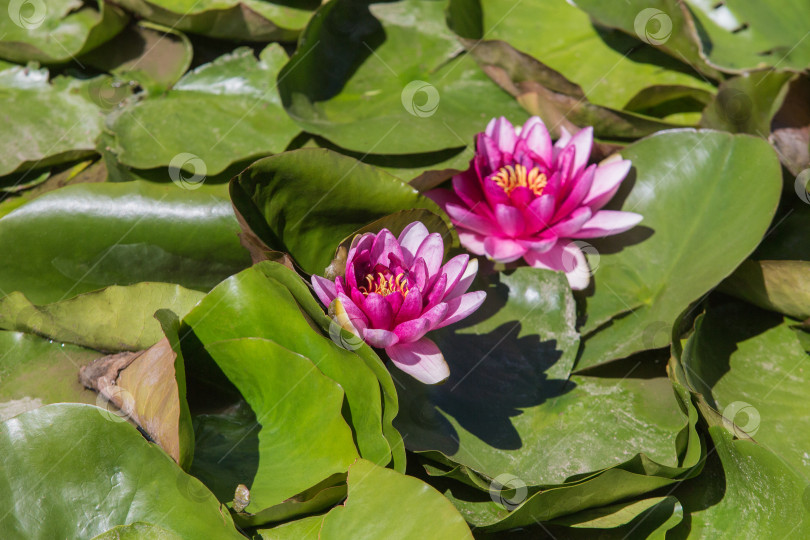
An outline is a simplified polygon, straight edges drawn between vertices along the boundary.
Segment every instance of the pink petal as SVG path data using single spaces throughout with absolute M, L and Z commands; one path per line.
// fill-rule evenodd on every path
M 404 301 L 404 295 L 400 292 L 394 292 L 383 297 L 391 306 L 393 315 L 396 315 L 400 309 Z
M 414 343 L 396 344 L 385 349 L 387 353 L 393 362 L 398 368 L 421 382 L 428 384 L 435 384 L 446 380 L 449 376 L 449 368 L 441 352 L 433 341 L 424 337 Z
M 489 204 L 490 207 L 494 209 L 497 204 L 506 204 L 510 202 L 510 198 L 507 196 L 502 187 L 495 183 L 491 175 L 482 181 L 482 187 L 486 200 Z
M 558 140 L 554 143 L 553 148 L 553 158 L 556 160 L 560 153 L 568 144 L 571 139 L 571 135 L 565 127 L 561 126 L 560 131 L 561 135 Z
M 447 275 L 447 281 L 445 289 L 445 295 L 449 293 L 457 285 L 468 265 L 469 261 L 469 255 L 465 254 L 461 254 L 452 258 L 441 268 L 441 273 Z
M 416 341 L 438 325 L 443 321 L 449 309 L 447 303 L 441 303 L 426 312 L 419 318 L 404 322 L 396 326 L 394 330 L 398 337 L 400 343 L 406 343 Z
M 528 250 L 540 252 L 545 252 L 551 249 L 558 241 L 558 237 L 554 235 L 548 235 L 550 236 L 529 240 L 518 240 L 518 242 Z
M 444 297 L 447 280 L 447 276 L 444 274 L 438 274 L 438 277 L 431 286 L 426 298 L 426 304 L 424 309 L 430 309 L 439 303 Z
M 574 238 L 590 238 L 607 236 L 617 234 L 630 229 L 637 225 L 644 218 L 639 214 L 629 212 L 606 210 L 600 210 L 584 223 L 581 229 L 568 237 Z
M 573 234 L 579 231 L 588 220 L 591 219 L 592 213 L 589 207 L 579 207 L 565 219 L 556 224 L 548 230 L 548 233 L 563 238 L 569 237 Z
M 384 228 L 377 235 L 371 248 L 370 258 L 372 267 L 376 267 L 379 263 L 384 266 L 389 266 L 389 254 L 395 255 L 397 259 L 402 260 L 403 255 L 397 240 L 389 230 Z
M 403 262 L 404 266 L 409 267 L 412 265 L 415 253 L 418 248 L 429 234 L 429 232 L 423 223 L 416 221 L 405 227 L 398 237 L 398 241 L 400 245 L 403 256 Z
M 576 158 L 574 162 L 573 170 L 575 173 L 584 167 L 589 160 L 592 148 L 593 138 L 593 128 L 589 126 L 578 131 L 572 138 L 568 144 L 574 146 L 576 150 Z
M 405 297 L 402 305 L 395 318 L 394 322 L 395 326 L 403 322 L 414 319 L 419 317 L 423 310 L 423 305 L 421 291 L 415 288 L 411 288 Z
M 526 234 L 533 234 L 548 227 L 555 209 L 555 199 L 552 195 L 544 194 L 537 198 L 528 206 L 524 212 L 524 218 L 526 222 Z
M 469 261 L 469 262 L 457 284 L 446 293 L 444 300 L 448 301 L 458 297 L 465 293 L 476 277 L 478 269 L 478 260 L 474 258 Z
M 348 287 L 357 287 L 358 285 L 355 274 L 354 263 L 357 255 L 365 250 L 370 249 L 374 241 L 375 235 L 371 233 L 366 233 L 366 234 L 355 236 L 351 243 L 349 251 L 347 255 L 346 268 L 346 274 L 345 276 Z
M 461 245 L 469 251 L 477 255 L 485 255 L 484 242 L 485 237 L 475 232 L 459 229 L 457 231 Z
M 311 282 L 314 290 L 319 299 L 325 306 L 329 306 L 337 295 L 335 283 L 324 278 L 313 274 L 311 277 Z
M 514 127 L 509 120 L 503 117 L 493 118 L 489 123 L 485 131 L 486 135 L 492 138 L 501 152 L 505 152 L 512 153 L 516 143 L 517 137 Z
M 393 321 L 393 312 L 390 304 L 378 293 L 370 293 L 365 299 L 362 308 L 369 320 L 371 328 L 384 329 L 391 329 Z
M 536 197 L 533 191 L 527 187 L 523 186 L 518 186 L 512 190 L 509 196 L 511 200 L 512 205 L 521 209 L 525 209 Z
M 536 116 L 532 116 L 524 125 L 520 136 L 526 140 L 530 150 L 543 160 L 543 164 L 547 166 L 551 164 L 553 159 L 553 149 L 551 139 L 547 129 L 541 119 Z
M 502 233 L 513 238 L 519 236 L 524 232 L 525 224 L 522 212 L 513 206 L 498 204 L 495 208 L 495 216 Z M 478 231 L 484 234 L 489 234 L 483 231 Z
M 595 173 L 593 184 L 589 193 L 584 200 L 584 204 L 589 205 L 592 209 L 597 210 L 606 204 L 615 194 L 624 179 L 627 175 L 631 167 L 631 163 L 628 159 L 598 166 Z
M 596 169 L 596 165 L 592 165 L 586 169 L 584 173 L 579 177 L 568 195 L 556 211 L 552 221 L 556 221 L 567 215 L 580 205 L 590 190 L 593 182 Z
M 456 194 L 468 207 L 472 207 L 483 200 L 483 196 L 477 176 L 473 170 L 468 170 L 461 174 L 455 175 L 452 179 L 453 188 Z
M 371 346 L 377 348 L 387 348 L 399 342 L 399 338 L 395 332 L 382 329 L 370 329 L 368 328 L 362 331 L 362 336 L 365 342 Z
M 441 328 L 459 321 L 465 318 L 473 313 L 482 305 L 486 298 L 486 291 L 474 291 L 453 299 L 447 302 L 448 309 L 444 318 L 434 329 Z
M 416 287 L 421 291 L 425 290 L 429 280 L 429 275 L 425 261 L 421 258 L 417 258 L 414 262 L 409 273 L 409 287 L 411 288 Z
M 439 233 L 430 233 L 423 241 L 414 255 L 415 259 L 423 258 L 427 266 L 428 276 L 434 275 L 440 269 L 444 253 L 444 246 L 442 238 Z
M 526 248 L 516 241 L 511 239 L 494 237 L 487 237 L 484 241 L 484 247 L 488 257 L 498 262 L 511 262 L 520 258 L 526 253 Z
M 494 233 L 498 230 L 495 224 L 488 220 L 458 205 L 448 203 L 444 209 L 450 218 L 454 225 L 468 229 L 485 235 Z
M 527 263 L 534 267 L 564 272 L 572 289 L 581 290 L 586 288 L 590 280 L 590 271 L 584 255 L 579 247 L 574 242 L 559 242 L 550 250 L 544 253 L 540 253 L 531 251 L 526 254 L 525 259 Z
M 339 294 L 337 297 L 340 303 L 339 310 L 341 310 L 345 313 L 346 317 L 352 324 L 352 325 L 361 330 L 367 327 L 369 322 L 366 316 L 357 304 L 347 296 L 344 294 Z

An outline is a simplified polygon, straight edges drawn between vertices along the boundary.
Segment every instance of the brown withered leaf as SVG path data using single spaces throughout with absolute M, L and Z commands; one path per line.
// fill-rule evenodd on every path
M 773 118 L 769 140 L 777 151 L 783 164 L 793 175 L 797 175 L 802 171 L 810 167 L 810 78 L 804 75 L 791 82 L 788 92 L 780 109 Z

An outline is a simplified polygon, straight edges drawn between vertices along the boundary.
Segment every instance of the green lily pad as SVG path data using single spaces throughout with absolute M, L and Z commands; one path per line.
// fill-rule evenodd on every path
M 294 273 L 275 263 L 264 262 L 245 270 L 226 280 L 209 293 L 184 319 L 184 327 L 189 328 L 197 341 L 207 348 L 216 342 L 244 338 L 259 338 L 273 341 L 279 346 L 308 359 L 326 376 L 338 383 L 345 393 L 347 404 L 347 420 L 352 428 L 360 454 L 384 465 L 390 461 L 392 448 L 401 445 L 401 440 L 387 440 L 383 433 L 383 412 L 379 377 L 387 375 L 379 359 L 375 359 L 382 373 L 368 367 L 358 351 L 371 350 L 364 346 L 353 352 L 342 348 L 314 326 L 310 315 L 302 313 L 302 305 L 285 284 L 273 277 L 273 272 L 285 272 L 301 286 L 306 287 Z M 187 345 L 194 340 L 187 340 L 184 346 L 187 373 L 191 376 L 199 370 L 196 365 L 205 360 L 204 355 Z M 396 414 L 396 394 L 386 399 L 386 409 L 390 405 Z M 319 319 L 329 319 L 320 311 Z M 256 413 L 259 418 L 263 412 L 257 409 Z M 395 437 L 391 432 L 387 431 L 386 436 Z M 310 294 L 310 306 L 315 302 Z
M 250 444 L 250 432 L 257 431 L 258 442 L 253 459 L 255 470 L 252 476 L 231 478 L 231 497 L 238 484 L 245 484 L 250 490 L 250 499 L 242 519 L 255 526 L 274 520 L 273 508 L 334 474 L 345 472 L 357 456 L 351 430 L 340 413 L 345 394 L 339 385 L 321 373 L 312 361 L 268 339 L 250 337 L 206 344 L 206 350 L 242 395 L 255 413 L 256 421 L 238 444 Z M 227 453 L 216 462 L 207 462 L 208 468 L 197 459 L 196 468 L 205 467 L 206 475 L 215 475 L 220 463 L 227 460 Z
M 240 48 L 186 74 L 166 94 L 146 98 L 127 106 L 109 121 L 109 127 L 115 136 L 113 150 L 123 164 L 140 169 L 149 169 L 169 166 L 179 181 L 195 185 L 209 175 L 216 175 L 233 163 L 283 151 L 300 130 L 284 112 L 276 88 L 275 77 L 288 58 L 279 44 L 271 44 L 261 54 L 258 61 L 250 48 Z
M 806 392 L 810 360 L 789 320 L 778 314 L 765 312 L 739 301 L 730 301 L 715 308 L 711 303 L 705 314 L 695 323 L 695 330 L 684 347 L 681 359 L 687 379 L 694 388 L 703 395 L 711 406 L 721 412 L 726 419 L 777 455 L 810 480 L 810 466 L 806 454 L 810 439 L 810 416 L 803 396 Z
M 262 539 L 312 538 L 349 539 L 364 538 L 409 539 L 418 538 L 473 539 L 468 526 L 455 508 L 434 489 L 420 480 L 376 465 L 364 459 L 358 459 L 349 470 L 348 481 L 349 491 L 346 503 L 333 509 L 321 518 L 309 518 L 274 529 L 259 530 Z M 320 520 L 320 532 L 316 530 L 316 519 Z
M 0 300 L 0 328 L 37 334 L 57 341 L 71 343 L 103 351 L 114 352 L 129 350 L 134 351 L 148 348 L 163 337 L 163 332 L 154 315 L 157 310 L 163 308 L 170 309 L 183 318 L 205 293 L 184 288 L 178 285 L 162 283 L 140 283 L 129 286 L 112 286 L 96 292 L 86 293 L 64 301 L 42 306 L 33 305 L 22 293 L 15 292 Z
M 66 298 L 114 284 L 125 285 L 148 281 L 177 283 L 187 288 L 207 291 L 223 279 L 250 264 L 249 254 L 239 244 L 237 237 L 238 226 L 222 186 L 203 186 L 195 190 L 186 190 L 176 185 L 135 181 L 122 183 L 77 184 L 48 193 L 22 206 L 0 220 L 0 242 L 5 262 L 0 268 L 0 285 L 6 293 L 21 291 L 34 304 L 57 302 Z
M 0 419 L 4 420 L 27 410 L 34 409 L 46 404 L 64 402 L 94 404 L 98 402 L 96 394 L 80 385 L 78 377 L 79 369 L 102 356 L 99 352 L 72 345 L 55 342 L 34 335 L 8 331 L 0 331 L 0 402 Z
M 120 5 L 149 20 L 183 31 L 221 39 L 264 42 L 269 41 L 293 41 L 312 15 L 313 10 L 318 7 L 319 2 L 314 0 L 288 1 L 232 0 L 120 0 Z
M 493 116 L 505 115 L 518 125 L 528 117 L 518 104 L 483 73 L 445 24 L 445 2 L 418 0 L 363 5 L 344 0 L 327 2 L 318 11 L 302 35 L 301 44 L 279 76 L 279 90 L 288 113 L 306 131 L 322 136 L 344 149 L 371 154 L 413 154 L 466 146 Z
M 162 450 L 146 441 L 132 425 L 100 408 L 81 404 L 56 404 L 29 411 L 3 423 L 0 427 L 0 443 L 3 459 L 0 469 L 0 501 L 6 510 L 0 520 L 0 533 L 5 538 L 91 538 L 116 526 L 147 522 L 187 538 L 238 539 L 244 538 L 235 528 L 227 511 L 221 508 L 215 498 L 198 480 L 185 474 Z
M 0 0 L 0 11 L 4 15 L 0 21 L 0 57 L 23 64 L 32 61 L 48 64 L 58 64 L 68 62 L 84 52 L 91 50 L 110 40 L 124 28 L 129 17 L 119 6 L 100 0 L 93 2 L 85 2 L 74 0 L 23 1 L 19 0 Z
M 681 130 L 656 134 L 625 148 L 621 155 L 632 162 L 634 169 L 609 207 L 640 213 L 644 217 L 639 226 L 624 234 L 593 242 L 597 252 L 588 257 L 594 272 L 594 292 L 586 297 L 588 319 L 581 331 L 585 337 L 584 349 L 577 363 L 578 371 L 644 350 L 668 346 L 670 328 L 682 311 L 725 278 L 752 252 L 767 230 L 776 208 L 781 188 L 780 167 L 775 153 L 765 141 L 754 137 L 707 131 Z
M 130 525 L 124 525 L 115 527 L 106 532 L 94 537 L 93 540 L 141 540 L 145 539 L 156 540 L 182 540 L 181 536 L 174 532 L 152 524 L 140 522 L 137 522 Z
M 686 87 L 714 93 L 714 85 L 706 81 L 688 65 L 657 50 L 653 47 L 618 31 L 594 26 L 586 13 L 565 0 L 525 0 L 519 4 L 506 0 L 489 0 L 482 3 L 486 40 L 504 40 L 517 49 L 534 57 L 581 87 L 591 103 L 620 110 L 640 92 L 653 85 Z
M 342 240 L 369 223 L 398 211 L 415 208 L 425 208 L 440 215 L 440 211 L 434 203 L 397 178 L 381 170 L 328 150 L 306 148 L 269 157 L 255 163 L 231 182 L 231 196 L 235 207 L 255 233 L 272 249 L 289 253 L 306 272 L 321 274 L 334 256 L 335 250 Z
M 102 131 L 103 121 L 99 108 L 89 99 L 85 85 L 67 77 L 59 77 L 49 83 L 47 69 L 30 69 L 17 66 L 0 72 L 0 96 L 4 103 L 0 118 L 3 122 L 4 128 L 0 134 L 0 147 L 4 148 L 0 156 L 0 176 L 35 168 L 41 168 L 82 158 L 95 152 L 96 140 Z M 26 173 L 16 183 L 37 177 Z
M 773 117 L 781 107 L 787 93 L 790 81 L 796 76 L 792 73 L 768 70 L 748 73 L 732 78 L 721 83 L 716 96 L 706 109 L 701 120 L 701 126 L 736 133 L 747 133 L 765 138 L 770 134 Z

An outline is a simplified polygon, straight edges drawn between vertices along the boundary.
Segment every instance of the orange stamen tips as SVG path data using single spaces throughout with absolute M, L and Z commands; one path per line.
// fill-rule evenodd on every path
M 493 178 L 494 182 L 503 189 L 508 197 L 516 187 L 527 187 L 537 196 L 541 195 L 547 183 L 547 178 L 545 174 L 540 172 L 539 168 L 535 167 L 528 171 L 525 166 L 518 164 L 516 165 L 508 165 L 499 169 Z

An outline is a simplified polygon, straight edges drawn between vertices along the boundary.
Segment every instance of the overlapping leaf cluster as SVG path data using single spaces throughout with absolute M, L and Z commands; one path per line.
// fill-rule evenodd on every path
M 0 0 L 0 117 L 0 249 L 0 536 L 4 538 L 444 538 L 497 537 L 636 538 L 804 537 L 810 534 L 810 478 L 805 447 L 810 251 L 805 238 L 810 221 L 810 94 L 807 2 L 692 1 L 430 0 L 312 2 L 141 0 L 106 2 Z M 437 206 L 419 193 L 444 183 L 473 156 L 473 137 L 495 115 L 519 123 L 539 115 L 555 136 L 592 124 L 598 141 L 592 160 L 619 151 L 634 167 L 610 207 L 644 215 L 639 227 L 585 248 L 594 275 L 590 289 L 573 295 L 563 274 L 525 267 L 507 268 L 484 260 L 473 288 L 487 291 L 487 301 L 474 316 L 433 334 L 449 363 L 452 377 L 442 386 L 419 385 L 329 318 L 308 287 L 307 275 L 339 272 L 347 240 L 358 231 L 400 230 L 414 219 L 443 234 L 451 252 L 461 250 Z

